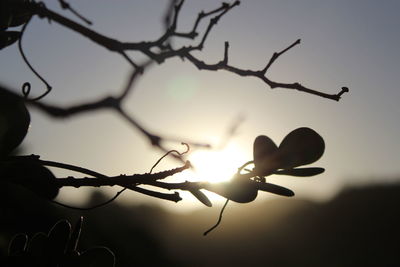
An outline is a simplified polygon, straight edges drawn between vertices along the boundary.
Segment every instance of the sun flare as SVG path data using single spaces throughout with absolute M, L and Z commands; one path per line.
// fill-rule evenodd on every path
M 189 157 L 190 162 L 194 168 L 189 175 L 192 177 L 188 180 L 195 181 L 206 181 L 214 183 L 230 180 L 235 173 L 236 173 L 238 168 L 244 163 L 248 160 L 244 153 L 238 146 L 232 143 L 226 147 L 222 150 L 213 151 L 209 151 L 205 150 L 193 152 Z

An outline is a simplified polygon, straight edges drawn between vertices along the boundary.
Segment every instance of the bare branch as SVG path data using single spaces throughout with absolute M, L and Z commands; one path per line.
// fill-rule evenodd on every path
M 83 21 L 89 25 L 92 25 L 92 22 L 83 16 L 79 13 L 73 8 L 72 9 L 71 5 L 64 0 L 59 0 L 60 6 L 61 4 L 62 9 L 66 9 L 70 10 L 73 14 Z
M 76 178 L 71 176 L 66 178 L 57 178 L 56 183 L 58 187 L 74 187 L 78 188 L 84 186 L 96 187 L 107 186 L 119 186 L 131 188 L 129 186 L 140 184 L 148 184 L 154 181 L 164 179 L 175 174 L 183 171 L 191 167 L 188 162 L 184 166 L 165 171 L 160 172 L 152 174 L 150 173 L 140 174 L 126 175 L 122 175 L 111 177 L 100 174 L 95 176 L 95 178 Z M 42 165 L 47 165 L 46 163 Z M 73 169 L 71 170 L 78 171 Z
M 266 66 L 262 71 L 263 74 L 265 75 L 265 74 L 269 68 L 280 55 L 281 57 L 281 55 L 300 43 L 301 39 L 298 39 L 292 44 L 280 52 L 275 52 Z
M 129 58 L 124 51 L 129 50 L 134 50 L 139 51 L 146 55 L 151 59 L 160 64 L 169 58 L 176 57 L 186 58 L 197 67 L 200 69 L 212 70 L 214 71 L 223 69 L 242 76 L 251 76 L 256 77 L 262 80 L 272 88 L 276 88 L 293 89 L 325 98 L 338 101 L 343 93 L 342 91 L 337 94 L 328 94 L 309 88 L 303 86 L 299 83 L 287 83 L 275 82 L 266 77 L 265 74 L 278 57 L 296 45 L 300 43 L 300 39 L 296 41 L 290 46 L 278 53 L 274 53 L 267 65 L 263 69 L 258 71 L 241 69 L 233 66 L 228 65 L 227 59 L 228 55 L 228 47 L 226 43 L 225 48 L 224 59 L 216 64 L 207 64 L 193 56 L 190 52 L 196 50 L 202 50 L 205 42 L 212 28 L 216 25 L 220 18 L 234 7 L 240 4 L 239 0 L 230 5 L 225 3 L 220 7 L 207 13 L 200 12 L 191 32 L 186 34 L 177 33 L 176 29 L 179 12 L 183 2 L 182 1 L 176 5 L 172 24 L 158 40 L 151 42 L 141 42 L 137 43 L 123 42 L 102 35 L 88 28 L 58 14 L 46 8 L 45 6 L 34 3 L 30 3 L 28 6 L 32 12 L 42 18 L 47 18 L 55 21 L 68 28 L 77 32 L 111 51 L 120 53 L 135 69 L 139 66 Z M 198 45 L 173 49 L 171 46 L 162 44 L 172 36 L 183 37 L 192 37 L 197 34 L 196 30 L 201 19 L 214 14 L 218 14 L 210 20 L 209 24 L 203 35 L 201 40 Z M 152 47 L 159 47 L 162 51 L 158 54 L 151 51 Z

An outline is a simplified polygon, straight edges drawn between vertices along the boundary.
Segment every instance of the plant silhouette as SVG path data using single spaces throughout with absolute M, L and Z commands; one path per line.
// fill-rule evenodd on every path
M 76 224 L 72 232 L 71 226 L 69 222 L 65 220 L 57 222 L 52 228 L 47 235 L 40 232 L 35 234 L 28 242 L 27 234 L 17 234 L 11 241 L 9 247 L 9 256 L 7 260 L 6 266 L 14 267 L 25 266 L 61 266 L 65 267 L 82 266 L 87 266 L 110 267 L 114 266 L 115 258 L 113 253 L 107 247 L 97 247 L 89 249 L 81 253 L 77 251 L 78 242 L 80 237 L 82 224 L 82 217 Z
M 178 202 L 182 199 L 178 191 L 188 191 L 206 206 L 211 207 L 212 203 L 202 190 L 207 190 L 239 203 L 246 203 L 255 200 L 259 190 L 288 197 L 295 195 L 293 191 L 287 188 L 267 182 L 265 178 L 273 174 L 295 176 L 312 176 L 322 173 L 325 169 L 317 167 L 298 167 L 316 162 L 324 154 L 325 144 L 323 139 L 315 130 L 304 127 L 296 129 L 289 133 L 278 147 L 268 136 L 260 135 L 254 140 L 253 159 L 241 166 L 230 181 L 216 184 L 207 182 L 165 182 L 164 179 L 188 169 L 192 165 L 185 159 L 190 147 L 210 148 L 210 145 L 192 140 L 167 138 L 160 134 L 149 131 L 134 119 L 123 106 L 142 73 L 155 64 L 162 64 L 172 58 L 181 58 L 199 69 L 212 71 L 223 70 L 242 76 L 256 77 L 271 88 L 283 88 L 298 91 L 330 100 L 339 101 L 344 93 L 349 91 L 347 87 L 342 87 L 341 91 L 333 95 L 306 87 L 297 82 L 288 83 L 271 80 L 267 75 L 270 68 L 279 57 L 301 43 L 299 38 L 283 50 L 274 53 L 261 70 L 249 70 L 236 67 L 229 63 L 229 43 L 225 41 L 223 58 L 218 63 L 208 63 L 196 57 L 194 52 L 202 51 L 210 33 L 221 19 L 241 3 L 237 1 L 230 3 L 223 3 L 218 7 L 206 12 L 202 11 L 194 21 L 192 29 L 187 32 L 180 32 L 177 27 L 179 15 L 184 2 L 171 0 L 165 15 L 165 31 L 157 40 L 136 42 L 122 41 L 100 34 L 90 28 L 91 22 L 79 13 L 64 0 L 58 0 L 63 9 L 71 12 L 83 22 L 83 25 L 46 7 L 44 3 L 28 0 L 5 0 L 0 3 L 0 50 L 17 43 L 21 56 L 29 68 L 47 86 L 43 93 L 33 91 L 29 82 L 23 82 L 21 96 L 14 91 L 0 84 L 0 184 L 13 184 L 27 188 L 39 196 L 56 204 L 79 210 L 88 210 L 103 206 L 114 200 L 123 192 L 128 190 L 163 200 Z M 154 165 L 148 173 L 140 174 L 110 176 L 81 166 L 41 159 L 39 155 L 15 155 L 16 150 L 26 136 L 30 121 L 29 109 L 31 107 L 56 118 L 72 117 L 91 111 L 107 109 L 139 131 L 155 148 L 165 153 Z M 36 17 L 56 23 L 91 41 L 95 44 L 121 56 L 130 64 L 131 71 L 126 82 L 117 95 L 110 95 L 80 104 L 63 107 L 46 102 L 45 98 L 53 88 L 30 63 L 22 48 L 23 36 L 31 20 Z M 21 263 L 32 262 L 53 264 L 91 266 L 96 262 L 97 266 L 114 266 L 114 256 L 107 248 L 89 250 L 81 254 L 76 251 L 81 225 L 81 221 L 76 225 L 73 232 L 68 221 L 59 221 L 47 235 L 37 234 L 28 242 L 26 235 L 16 235 L 10 244 L 10 262 L 16 266 Z M 72 207 L 54 200 L 62 187 L 103 187 L 116 186 L 122 188 L 113 198 L 89 207 Z M 166 155 L 172 155 L 182 164 L 175 168 L 154 173 L 153 169 Z M 80 173 L 82 176 L 55 177 L 49 167 Z M 187 149 L 182 153 L 166 145 L 172 141 L 184 144 Z M 128 54 L 131 50 L 146 56 L 147 60 L 142 62 Z M 189 45 L 175 47 L 172 42 L 177 39 L 192 41 Z M 208 19 L 208 23 L 204 32 L 199 32 L 199 25 Z M 154 190 L 146 189 L 145 185 L 151 185 Z M 19 25 L 20 29 L 11 29 Z

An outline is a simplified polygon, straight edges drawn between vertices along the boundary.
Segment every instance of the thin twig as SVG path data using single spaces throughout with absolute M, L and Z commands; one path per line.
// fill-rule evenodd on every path
M 19 51 L 25 63 L 29 68 L 46 86 L 46 91 L 42 94 L 35 98 L 29 100 L 33 101 L 37 101 L 41 99 L 47 95 L 52 89 L 52 88 L 48 82 L 40 75 L 30 63 L 25 54 L 22 47 L 22 38 L 28 25 L 31 20 L 31 17 L 23 26 L 22 28 L 20 37 L 18 41 L 18 45 Z M 27 82 L 23 84 L 22 89 L 23 95 L 27 98 L 31 90 L 31 86 L 29 82 Z
M 70 10 L 73 14 L 83 21 L 89 25 L 92 25 L 92 22 L 83 16 L 79 13 L 73 8 L 72 9 L 71 5 L 64 0 L 59 0 L 59 2 L 62 8 Z
M 55 21 L 68 28 L 77 32 L 111 51 L 121 53 L 132 65 L 132 61 L 123 52 L 129 50 L 134 50 L 139 51 L 158 63 L 162 63 L 169 58 L 179 57 L 188 59 L 193 64 L 200 69 L 213 70 L 213 71 L 223 69 L 241 76 L 249 76 L 258 77 L 271 87 L 271 89 L 276 88 L 292 89 L 329 99 L 338 101 L 343 93 L 343 90 L 337 94 L 329 94 L 305 87 L 298 83 L 287 83 L 275 82 L 265 77 L 265 73 L 279 56 L 287 51 L 300 42 L 298 39 L 292 45 L 278 53 L 274 54 L 264 69 L 256 71 L 241 69 L 227 64 L 224 60 L 217 64 L 207 64 L 193 56 L 190 52 L 202 49 L 209 34 L 212 29 L 217 23 L 219 19 L 234 7 L 240 4 L 239 0 L 231 4 L 224 4 L 220 7 L 208 13 L 201 12 L 194 25 L 194 29 L 197 29 L 198 21 L 203 18 L 212 14 L 219 14 L 209 20 L 209 24 L 203 35 L 199 44 L 195 46 L 183 47 L 174 50 L 170 46 L 162 44 L 172 36 L 183 37 L 189 37 L 194 34 L 178 34 L 176 31 L 176 25 L 180 9 L 183 3 L 183 1 L 175 6 L 175 11 L 172 24 L 160 38 L 155 41 L 134 43 L 130 42 L 122 42 L 100 34 L 88 28 L 58 14 L 46 8 L 45 6 L 33 3 L 27 5 L 32 12 L 42 18 L 47 18 Z M 150 50 L 155 47 L 163 48 L 160 53 L 155 53 Z
M 264 75 L 272 64 L 274 63 L 276 59 L 284 53 L 286 52 L 295 46 L 301 43 L 301 39 L 299 39 L 297 40 L 289 46 L 281 51 L 282 52 L 275 52 L 266 66 L 262 71 Z
M 149 173 L 152 173 L 153 170 L 161 161 L 163 159 L 167 156 L 172 153 L 175 153 L 179 155 L 179 156 L 183 156 L 181 155 L 188 153 L 190 149 L 189 145 L 185 143 L 183 143 L 181 144 L 186 146 L 186 150 L 184 152 L 180 152 L 176 150 L 171 150 L 166 153 L 159 159 L 157 161 L 152 167 L 153 168 L 151 168 Z
M 205 236 L 212 231 L 217 227 L 218 227 L 220 223 L 222 220 L 222 216 L 225 209 L 229 201 L 229 199 L 227 199 L 220 212 L 220 213 L 217 223 L 208 230 L 202 234 L 204 235 L 202 236 Z
M 51 202 L 60 206 L 65 207 L 71 209 L 84 211 L 91 210 L 104 206 L 110 203 L 116 199 L 121 194 L 127 189 L 125 188 L 124 188 L 115 194 L 113 197 L 108 200 L 98 204 L 88 207 L 79 207 L 66 204 L 53 200 L 51 200 Z

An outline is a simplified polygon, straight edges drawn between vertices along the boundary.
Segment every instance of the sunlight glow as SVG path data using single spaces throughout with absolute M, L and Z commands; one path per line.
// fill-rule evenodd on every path
M 222 150 L 210 151 L 205 151 L 205 150 L 193 152 L 189 157 L 190 162 L 194 166 L 194 170 L 189 175 L 191 176 L 190 181 L 197 181 L 220 182 L 229 180 L 236 173 L 238 168 L 244 163 L 249 160 L 237 145 L 231 143 L 226 147 Z

